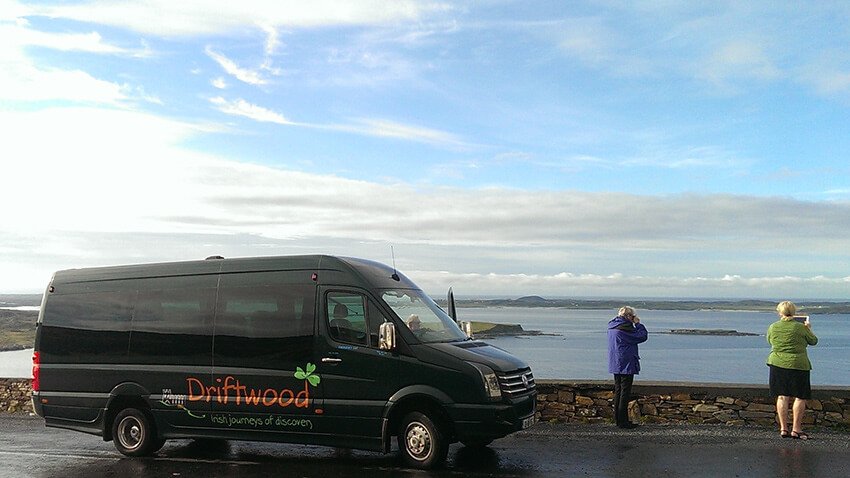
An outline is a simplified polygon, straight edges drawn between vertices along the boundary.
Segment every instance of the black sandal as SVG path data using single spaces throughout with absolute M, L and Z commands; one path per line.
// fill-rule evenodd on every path
M 790 436 L 794 439 L 807 440 L 809 439 L 809 437 L 806 433 L 802 432 L 800 432 L 792 431 Z
M 784 429 L 780 431 L 780 437 L 783 438 L 791 438 L 791 436 L 788 431 Z

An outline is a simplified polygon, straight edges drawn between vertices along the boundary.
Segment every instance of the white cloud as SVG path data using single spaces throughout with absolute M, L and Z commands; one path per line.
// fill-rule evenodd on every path
M 5 210 L 1 243 L 18 243 L 23 249 L 1 263 L 0 290 L 13 285 L 4 272 L 24 270 L 23 264 L 32 264 L 34 279 L 62 267 L 194 258 L 204 254 L 249 255 L 325 252 L 387 259 L 387 244 L 395 244 L 400 268 L 428 288 L 442 289 L 441 284 L 460 283 L 465 294 L 610 295 L 614 294 L 691 295 L 789 294 L 797 287 L 835 298 L 846 285 L 846 231 L 850 229 L 850 202 L 813 203 L 790 199 L 724 195 L 641 196 L 603 193 L 527 191 L 500 188 L 469 190 L 451 188 L 421 189 L 411 184 L 360 181 L 245 164 L 184 149 L 183 143 L 205 132 L 203 127 L 131 111 L 72 108 L 0 114 L 0 128 L 8 138 L 0 144 L 0 157 L 17 159 L 3 167 L 7 180 L 0 192 L 0 203 L 16 205 Z M 28 235 L 19 241 L 9 235 Z M 428 271 L 450 271 L 449 276 Z
M 350 124 L 322 125 L 314 125 L 314 127 L 348 132 L 370 136 L 400 139 L 410 141 L 429 144 L 437 146 L 461 149 L 469 149 L 477 146 L 466 142 L 453 133 L 415 125 L 404 124 L 389 120 L 374 118 L 361 118 Z
M 0 39 L 6 45 L 14 44 L 47 48 L 59 51 L 76 51 L 103 54 L 125 54 L 131 52 L 124 48 L 105 43 L 98 32 L 80 33 L 49 33 L 19 26 L 0 25 Z
M 242 99 L 238 99 L 233 101 L 229 101 L 221 97 L 214 97 L 209 101 L 220 111 L 227 114 L 246 117 L 261 122 L 269 122 L 284 125 L 295 125 L 291 121 L 287 120 L 283 115 L 257 105 L 252 104 Z
M 13 22 L 0 23 L 0 44 L 4 45 L 0 52 L 0 99 L 22 102 L 29 101 L 65 101 L 116 105 L 127 100 L 136 98 L 148 102 L 162 104 L 157 97 L 145 93 L 143 88 L 114 83 L 96 78 L 86 71 L 42 66 L 36 63 L 27 52 L 27 48 L 38 47 L 65 52 L 83 52 L 97 54 L 117 54 L 137 57 L 149 54 L 145 45 L 141 50 L 130 50 L 104 42 L 100 34 L 95 32 L 81 34 L 69 33 L 51 33 L 39 31 L 30 27 L 27 21 L 18 18 Z
M 219 77 L 212 80 L 211 81 L 211 85 L 216 88 L 219 89 L 223 89 L 221 90 L 227 89 L 228 85 L 225 79 L 220 77 Z
M 452 246 L 530 247 L 561 248 L 588 247 L 633 254 L 697 252 L 703 253 L 759 252 L 772 248 L 802 254 L 814 250 L 837 253 L 850 226 L 850 202 L 813 203 L 789 199 L 723 195 L 636 196 L 622 193 L 524 191 L 500 188 L 471 190 L 448 188 L 421 190 L 410 184 L 382 184 L 254 166 L 191 152 L 181 147 L 183 142 L 203 132 L 201 127 L 134 112 L 78 108 L 45 110 L 28 113 L 0 113 L 0 126 L 9 139 L 0 146 L 0 157 L 15 158 L 7 172 L 13 178 L 39 177 L 39 186 L 56 194 L 34 196 L 33 201 L 10 212 L 9 224 L 72 230 L 124 231 L 145 224 L 144 229 L 167 232 L 196 231 L 259 234 L 288 239 L 293 234 L 347 239 L 366 238 L 385 241 Z M 231 102 L 218 97 L 212 102 L 231 114 L 282 124 L 293 124 L 279 114 L 241 100 Z M 16 203 L 15 198 L 30 197 L 28 184 L 14 181 L 2 193 L 3 203 Z M 62 197 L 62 203 L 51 204 L 52 197 Z
M 560 37 L 557 46 L 566 53 L 592 66 L 600 66 L 609 63 L 614 55 L 613 39 L 617 36 L 614 32 L 601 24 L 597 19 L 575 19 L 567 22 L 563 25 L 559 25 Z
M 821 276 L 808 277 L 792 276 L 760 277 L 725 276 L 711 277 L 673 277 L 657 276 L 653 277 L 616 273 L 607 275 L 591 274 L 577 274 L 565 272 L 550 275 L 534 274 L 459 273 L 428 270 L 409 270 L 403 272 L 409 277 L 415 277 L 418 284 L 426 290 L 437 293 L 451 285 L 463 295 L 480 296 L 493 295 L 511 297 L 533 294 L 549 298 L 566 297 L 674 297 L 678 298 L 695 297 L 761 298 L 798 297 L 801 290 L 813 291 L 820 298 L 835 298 L 850 282 L 850 277 L 839 277 L 829 278 Z
M 0 192 L 3 204 L 21 204 L 5 213 L 15 230 L 43 230 L 47 228 L 70 231 L 96 231 L 145 229 L 151 223 L 147 218 L 150 211 L 168 207 L 170 201 L 190 209 L 195 204 L 191 198 L 197 191 L 185 196 L 178 185 L 183 175 L 173 173 L 197 166 L 195 153 L 183 152 L 177 158 L 175 145 L 201 131 L 200 127 L 129 111 L 85 108 L 50 108 L 31 112 L 0 112 L 0 128 L 7 136 L 0 148 L 0 157 L 14 159 L 4 166 L 4 174 L 12 179 Z M 38 182 L 39 194 L 32 194 L 31 183 Z M 160 188 L 164 191 L 163 196 L 152 192 Z
M 260 24 L 260 28 L 266 33 L 267 36 L 264 48 L 264 52 L 267 57 L 274 55 L 277 51 L 281 44 L 277 30 L 273 26 Z
M 780 79 L 784 74 L 775 64 L 773 60 L 769 55 L 765 47 L 755 40 L 731 40 L 721 45 L 706 58 L 698 68 L 698 76 L 718 86 L 726 87 L 738 80 L 759 80 L 765 81 Z
M 255 86 L 259 86 L 268 84 L 268 79 L 264 78 L 262 73 L 262 69 L 256 70 L 242 68 L 233 61 L 225 56 L 214 51 L 209 46 L 204 50 L 208 56 L 221 66 L 226 73 L 247 84 Z
M 605 193 L 526 191 L 500 188 L 471 190 L 448 188 L 421 190 L 409 184 L 384 184 L 302 173 L 240 163 L 183 150 L 181 143 L 203 132 L 201 127 L 134 112 L 77 108 L 44 110 L 30 113 L 0 113 L 0 126 L 9 136 L 0 148 L 1 157 L 18 159 L 7 167 L 11 178 L 39 177 L 39 186 L 53 194 L 32 196 L 25 182 L 14 180 L 2 191 L 2 203 L 17 203 L 16 198 L 29 197 L 33 200 L 9 212 L 8 223 L 20 228 L 45 227 L 67 230 L 123 231 L 138 228 L 166 232 L 194 231 L 261 234 L 284 239 L 298 235 L 439 245 L 449 247 L 564 248 L 587 247 L 619 254 L 752 253 L 774 249 L 803 255 L 815 250 L 832 255 L 839 253 L 850 225 L 850 202 L 813 203 L 789 199 L 723 195 L 636 196 L 623 193 Z M 221 106 L 235 109 L 231 113 L 279 123 L 288 121 L 276 113 L 245 103 L 220 101 Z
M 810 85 L 821 95 L 846 95 L 850 90 L 850 55 L 845 51 L 825 50 L 797 70 L 797 78 L 800 83 Z
M 98 24 L 127 29 L 146 34 L 161 36 L 195 36 L 237 32 L 246 26 L 253 27 L 260 25 L 274 27 L 313 28 L 331 26 L 360 25 L 379 25 L 415 21 L 430 12 L 444 10 L 449 7 L 438 3 L 409 0 L 372 0 L 353 2 L 342 0 L 315 0 L 307 3 L 295 0 L 248 0 L 237 2 L 222 2 L 214 0 L 188 0 L 176 2 L 168 0 L 148 0 L 143 2 L 131 2 L 107 3 L 92 1 L 68 5 L 35 5 L 28 8 L 31 14 Z
M 806 75 L 806 78 L 814 84 L 818 91 L 824 94 L 844 93 L 850 91 L 850 72 L 831 72 L 818 76 L 810 75 Z
M 16 59 L 0 59 L 0 99 L 15 101 L 38 101 L 61 100 L 110 104 L 115 104 L 128 98 L 126 91 L 126 86 L 98 79 L 83 71 L 36 67 L 24 58 Z

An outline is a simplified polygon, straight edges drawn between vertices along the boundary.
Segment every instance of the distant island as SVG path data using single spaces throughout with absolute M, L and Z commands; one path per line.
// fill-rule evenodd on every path
M 697 335 L 720 336 L 758 336 L 762 334 L 744 332 L 740 332 L 736 330 L 712 329 L 672 329 L 668 332 L 654 332 L 661 334 L 684 335 Z
M 530 336 L 553 335 L 560 335 L 558 334 L 549 334 L 534 330 L 524 330 L 520 324 L 497 324 L 488 322 L 472 321 L 472 330 L 474 338 L 488 338 L 510 336 Z

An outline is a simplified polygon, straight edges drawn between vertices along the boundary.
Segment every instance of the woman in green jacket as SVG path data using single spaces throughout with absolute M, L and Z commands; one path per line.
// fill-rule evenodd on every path
M 795 320 L 796 305 L 789 301 L 783 301 L 777 305 L 776 309 L 780 319 L 769 326 L 766 339 L 772 348 L 767 360 L 770 371 L 769 383 L 771 396 L 776 397 L 776 407 L 781 436 L 787 438 L 808 439 L 808 435 L 802 431 L 802 421 L 806 406 L 806 401 L 811 398 L 810 372 L 812 367 L 806 352 L 807 346 L 817 344 L 818 338 L 811 332 L 811 325 L 807 318 L 802 323 Z M 791 397 L 795 398 L 792 407 L 793 420 L 791 432 L 788 431 L 787 422 L 788 405 Z

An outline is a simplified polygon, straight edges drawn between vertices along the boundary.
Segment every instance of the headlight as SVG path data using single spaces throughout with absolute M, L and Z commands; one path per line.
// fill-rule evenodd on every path
M 478 363 L 468 362 L 479 371 L 483 382 L 485 395 L 491 400 L 494 401 L 500 400 L 502 397 L 498 379 L 494 371 L 489 367 Z

